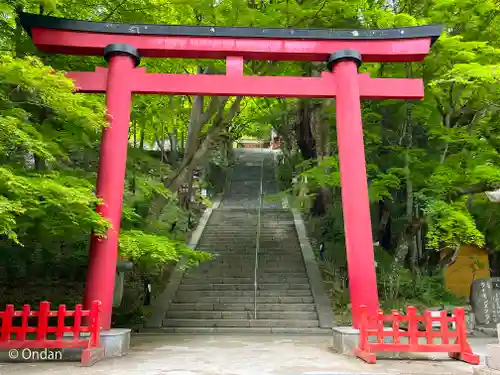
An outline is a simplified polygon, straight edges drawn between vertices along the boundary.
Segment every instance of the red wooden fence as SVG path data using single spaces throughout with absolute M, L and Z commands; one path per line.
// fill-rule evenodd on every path
M 5 310 L 0 312 L 0 349 L 20 349 L 31 348 L 35 349 L 46 348 L 52 349 L 75 348 L 83 348 L 81 360 L 82 365 L 92 365 L 104 355 L 100 343 L 100 328 L 99 321 L 100 301 L 93 301 L 90 310 L 83 310 L 80 304 L 76 305 L 74 310 L 66 310 L 66 305 L 60 305 L 57 311 L 50 311 L 50 302 L 41 302 L 38 311 L 32 311 L 30 305 L 24 305 L 21 310 L 16 311 L 13 305 L 7 305 Z M 36 318 L 36 326 L 29 326 L 29 318 Z M 55 324 L 50 324 L 50 318 L 55 318 Z M 64 337 L 64 333 L 70 333 L 73 335 Z
M 454 308 L 452 317 L 448 317 L 446 311 L 441 311 L 440 317 L 433 317 L 429 310 L 422 316 L 418 316 L 415 307 L 407 307 L 407 315 L 400 315 L 399 311 L 393 311 L 391 315 L 384 315 L 380 309 L 375 317 L 369 315 L 366 306 L 361 306 L 361 313 L 359 346 L 355 350 L 355 355 L 369 363 L 376 363 L 376 352 L 447 352 L 450 357 L 474 364 L 479 364 L 480 359 L 478 355 L 473 354 L 470 346 L 467 341 L 467 335 L 464 308 Z M 439 330 L 433 330 L 433 322 L 440 322 Z M 449 330 L 448 324 L 455 323 L 456 330 Z M 407 323 L 407 330 L 401 330 L 400 323 Z M 385 322 L 391 323 L 391 327 L 384 327 Z M 369 340 L 370 337 L 375 337 L 377 342 L 369 342 L 374 340 Z M 419 330 L 419 323 L 423 324 L 423 330 Z

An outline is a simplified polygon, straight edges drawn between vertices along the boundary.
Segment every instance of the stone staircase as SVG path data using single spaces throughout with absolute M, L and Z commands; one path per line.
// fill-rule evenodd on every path
M 328 333 L 331 331 L 320 328 L 316 307 L 291 211 L 280 208 L 281 204 L 266 203 L 261 213 L 260 247 L 257 258 L 257 269 L 255 273 L 256 245 L 261 165 L 254 160 L 256 152 L 243 155 L 233 172 L 231 182 L 219 209 L 214 209 L 196 248 L 214 254 L 214 259 L 186 271 L 163 321 L 163 330 L 185 333 L 217 332 L 310 333 Z M 276 191 L 272 162 L 265 158 L 264 179 L 266 193 Z M 255 276 L 257 280 L 257 290 L 254 284 Z

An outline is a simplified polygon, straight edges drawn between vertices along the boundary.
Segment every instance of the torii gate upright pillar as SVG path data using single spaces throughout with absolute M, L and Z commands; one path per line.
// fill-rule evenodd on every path
M 100 158 L 97 181 L 96 194 L 104 202 L 97 207 L 97 212 L 109 220 L 112 226 L 107 232 L 105 240 L 93 235 L 89 252 L 88 269 L 84 300 L 84 306 L 90 306 L 93 301 L 101 301 L 101 316 L 100 320 L 102 328 L 110 330 L 117 260 L 118 256 L 118 241 L 122 211 L 122 205 L 125 179 L 132 92 L 127 78 L 140 61 L 138 51 L 131 46 L 123 44 L 111 44 L 104 50 L 104 57 L 109 63 L 106 85 L 106 100 L 108 123 L 108 127 L 104 129 L 100 149 Z
M 336 99 L 336 118 L 338 153 L 340 168 L 340 172 L 342 203 L 350 296 L 351 300 L 353 325 L 357 328 L 359 321 L 360 305 L 366 305 L 370 313 L 375 314 L 379 306 L 370 215 L 364 146 L 359 85 L 358 80 L 358 68 L 362 62 L 360 52 L 353 50 L 341 50 L 331 55 L 328 61 L 328 67 L 334 74 L 337 94 Z

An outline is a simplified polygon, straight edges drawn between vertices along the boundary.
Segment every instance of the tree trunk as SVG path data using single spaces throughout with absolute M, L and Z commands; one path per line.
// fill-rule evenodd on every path
M 141 129 L 141 131 L 139 143 L 139 148 L 142 150 L 144 150 L 145 134 L 145 123 L 143 123 Z
M 137 125 L 136 127 L 137 121 L 135 120 L 134 119 L 132 123 L 133 125 L 133 144 L 134 150 L 137 146 L 137 135 L 136 130 L 137 132 Z M 135 195 L 136 193 L 136 168 L 133 168 L 132 175 L 132 184 L 131 189 L 133 194 Z
M 388 250 L 392 249 L 391 232 L 392 205 L 392 200 L 385 198 L 379 202 L 379 225 L 378 225 L 376 238 L 382 248 Z
M 196 167 L 199 163 L 201 159 L 209 150 L 212 145 L 218 138 L 221 132 L 239 111 L 241 101 L 243 97 L 238 97 L 232 104 L 225 119 L 224 116 L 224 106 L 228 98 L 224 98 L 223 101 L 224 105 L 220 103 L 217 113 L 217 118 L 199 147 L 192 153 L 186 148 L 186 151 L 180 167 L 175 175 L 170 179 L 166 185 L 170 190 L 175 191 L 181 186 L 183 182 L 189 174 L 188 170 Z M 197 142 L 199 146 L 199 140 Z M 214 115 L 212 114 L 210 118 Z
M 23 41 L 23 28 L 20 20 L 19 15 L 23 10 L 23 9 L 19 4 L 15 9 L 17 15 L 15 19 L 14 42 L 15 40 L 15 54 L 16 58 L 20 58 L 24 57 L 25 53 L 23 46 L 22 39 Z
M 315 159 L 317 155 L 316 152 L 316 145 L 311 130 L 310 121 L 311 123 L 311 105 L 310 101 L 302 100 L 299 103 L 299 109 L 297 113 L 297 119 L 295 127 L 296 139 L 300 150 L 304 160 L 308 160 Z

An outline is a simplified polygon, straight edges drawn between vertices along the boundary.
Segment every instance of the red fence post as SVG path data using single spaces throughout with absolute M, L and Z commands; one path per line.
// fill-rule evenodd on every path
M 453 314 L 456 325 L 457 338 L 460 348 L 460 353 L 449 353 L 450 357 L 461 360 L 468 363 L 476 365 L 480 363 L 480 356 L 473 354 L 472 350 L 470 346 L 467 341 L 467 333 L 465 321 L 465 313 L 463 308 L 454 308 Z
M 45 340 L 47 336 L 48 326 L 48 320 L 50 312 L 50 303 L 45 301 L 44 302 L 40 302 L 39 306 L 39 310 L 37 314 L 38 318 L 37 331 L 36 337 L 37 341 L 41 341 Z
M 410 347 L 415 348 L 418 344 L 418 324 L 417 319 L 416 308 L 410 306 L 410 307 L 407 308 L 408 326 L 409 342 Z
M 66 307 L 66 305 L 65 304 L 59 306 L 57 314 L 57 322 L 56 339 L 59 340 L 63 338 L 65 330 Z
M 369 319 L 368 310 L 367 306 L 362 305 L 359 309 L 359 330 L 360 334 L 358 347 L 354 349 L 354 354 L 358 357 L 369 363 L 376 363 L 376 354 L 371 352 L 370 351 L 368 340 L 368 334 L 370 323 L 368 320 Z
M 432 334 L 433 330 L 433 327 L 432 322 L 433 324 L 432 314 L 430 311 L 426 311 L 424 315 L 425 328 L 426 336 L 426 343 L 428 344 L 432 344 L 433 342 L 433 338 Z
M 443 310 L 440 313 L 440 331 L 442 339 L 442 343 L 445 344 L 449 344 L 449 333 L 448 326 L 447 311 Z
M 75 307 L 74 315 L 73 332 L 73 339 L 77 341 L 80 337 L 81 328 L 82 314 L 82 305 L 78 303 Z
M 89 328 L 91 336 L 91 341 L 90 345 L 94 347 L 100 346 L 100 335 L 99 312 L 101 303 L 98 301 L 94 301 L 92 304 L 89 316 Z
M 392 321 L 393 319 L 392 327 L 394 334 L 394 344 L 400 344 L 400 321 L 399 319 L 400 315 L 398 310 L 393 310 L 392 313 Z
M 21 316 L 21 326 L 18 330 L 16 334 L 16 340 L 25 341 L 28 330 L 28 321 L 31 314 L 30 309 L 30 305 L 26 304 L 24 304 L 22 309 Z
M 378 309 L 377 312 L 376 324 L 377 332 L 377 342 L 382 344 L 385 342 L 384 337 L 384 317 L 382 309 Z
M 10 305 L 7 305 L 5 310 L 2 315 L 2 328 L 1 330 L 0 341 L 9 341 L 12 327 L 12 320 L 14 313 L 14 307 L 12 304 L 8 304 Z

